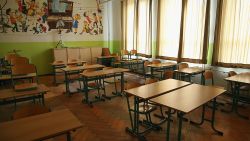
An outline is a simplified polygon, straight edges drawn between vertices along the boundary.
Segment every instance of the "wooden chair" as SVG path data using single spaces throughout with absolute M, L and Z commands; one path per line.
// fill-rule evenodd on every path
M 47 113 L 50 112 L 50 109 L 44 106 L 37 104 L 33 104 L 31 105 L 27 105 L 22 107 L 18 109 L 13 113 L 12 118 L 14 120 L 27 117 L 36 115 L 41 114 Z
M 113 61 L 111 66 L 116 67 L 120 67 L 121 63 L 120 60 L 121 62 L 121 55 L 120 57 L 118 53 L 113 54 L 111 55 L 114 56 L 114 61 Z
M 188 68 L 189 67 L 188 63 L 180 63 L 178 66 L 178 70 L 185 69 L 183 68 Z M 178 75 L 179 79 L 184 80 L 190 76 L 184 74 L 180 74 Z
M 6 58 L 4 59 L 10 63 L 12 58 L 19 57 L 19 55 L 15 53 L 9 53 L 7 54 L 6 54 L 4 58 Z
M 146 80 L 146 78 L 151 76 L 151 72 L 149 71 L 148 70 L 148 65 L 153 64 L 151 62 L 146 60 L 143 65 L 143 74 L 145 78 Z
M 114 74 L 115 75 L 111 74 L 113 75 L 106 75 L 104 79 L 103 77 L 103 86 L 105 86 L 105 83 L 110 84 L 114 84 L 115 88 L 115 93 L 117 94 L 118 93 L 117 84 L 117 83 L 120 81 L 116 79 L 116 75 Z M 105 70 L 114 69 L 111 67 L 107 67 L 103 68 L 103 70 Z M 106 91 L 104 87 L 105 92 L 103 93 L 105 93 L 105 97 L 110 99 L 110 98 L 106 96 Z M 113 80 L 112 78 L 113 76 Z
M 174 71 L 170 70 L 166 70 L 163 75 L 164 80 L 165 79 L 169 79 L 174 78 Z
M 164 70 L 160 69 L 154 69 L 154 71 L 160 73 L 160 79 L 161 79 L 164 72 Z M 162 62 L 159 60 L 154 60 L 153 59 L 152 64 L 160 64 Z
M 159 60 L 154 60 L 153 59 L 152 64 L 160 64 L 162 62 Z
M 145 85 L 157 82 L 159 80 L 155 78 L 146 78 L 145 83 Z
M 102 48 L 102 56 L 111 56 L 111 54 L 109 48 Z
M 203 75 L 204 77 L 204 85 L 206 85 L 206 82 L 210 80 L 212 85 L 214 85 L 214 83 L 213 72 L 210 70 L 206 70 Z
M 156 106 L 149 104 L 148 101 L 146 101 L 142 102 L 139 106 L 139 114 L 141 114 L 145 115 L 146 119 L 149 123 L 152 123 L 151 117 L 151 113 L 157 109 Z M 127 101 L 128 109 L 130 117 L 131 122 L 132 120 L 132 112 L 135 112 L 134 109 L 131 108 L 130 104 L 129 97 L 133 96 L 127 93 L 125 93 L 125 94 Z M 141 84 L 139 83 L 133 82 L 129 82 L 125 84 L 125 88 L 124 89 L 126 90 L 134 88 L 141 86 Z
M 228 77 L 230 77 L 238 74 L 234 71 L 229 71 L 228 73 Z
M 178 66 L 178 70 L 185 68 L 188 68 L 190 66 L 186 63 L 180 63 Z
M 138 58 L 137 50 L 134 49 L 130 51 L 130 57 L 132 60 L 132 55 L 136 57 L 135 59 L 139 59 Z
M 121 50 L 121 57 L 123 61 L 123 59 L 129 59 L 129 51 L 128 50 Z M 126 58 L 125 56 L 127 56 Z M 125 58 L 124 57 L 125 57 Z
M 78 66 L 79 62 L 79 60 L 77 59 L 68 59 L 67 67 L 68 66 L 69 67 L 73 67 Z
M 16 84 L 15 82 L 17 78 L 25 79 L 29 79 L 32 86 L 33 84 L 31 83 L 38 83 L 37 73 L 36 66 L 33 64 L 19 64 L 21 65 L 16 65 L 11 67 L 11 69 L 12 75 L 11 73 L 12 85 L 15 90 L 15 87 L 18 85 L 24 85 L 22 84 Z M 35 78 L 35 82 L 34 80 Z
M 25 57 L 15 57 L 11 58 L 11 62 L 10 60 L 11 65 L 18 65 L 25 64 L 29 64 L 29 59 Z
M 217 87 L 217 86 L 214 86 L 214 82 L 213 72 L 211 70 L 207 70 L 203 73 L 204 79 L 203 77 L 204 81 L 204 85 L 209 85 L 209 83 L 206 82 L 210 81 L 210 86 L 211 85 L 215 87 Z M 216 103 L 217 106 L 221 105 L 224 106 L 225 105 L 223 101 L 222 103 L 223 100 L 220 100 L 219 97 L 217 103 L 216 101 L 217 105 Z M 213 107 L 209 105 L 208 105 L 211 109 Z M 222 88 L 220 87 L 218 87 L 218 88 Z
M 102 89 L 104 91 L 104 95 L 106 95 L 105 89 L 103 85 L 102 87 L 102 84 L 100 80 L 98 79 L 96 79 L 93 81 L 88 82 L 87 87 L 88 87 L 93 90 L 93 89 L 96 90 L 97 90 L 97 94 L 99 94 L 95 97 L 98 99 L 102 99 L 101 98 L 100 90 Z M 96 71 L 96 69 L 86 69 L 88 70 L 84 70 L 83 73 L 86 73 Z M 82 87 L 81 84 L 80 80 L 81 81 L 83 81 L 85 80 L 79 79 L 79 81 L 80 89 L 84 88 L 86 86 L 84 86 L 84 81 L 83 83 Z

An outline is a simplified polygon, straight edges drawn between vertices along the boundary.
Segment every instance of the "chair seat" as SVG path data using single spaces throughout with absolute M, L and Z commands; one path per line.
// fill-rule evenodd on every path
M 139 113 L 146 113 L 151 112 L 157 109 L 158 108 L 154 105 L 148 104 L 143 104 L 139 106 Z

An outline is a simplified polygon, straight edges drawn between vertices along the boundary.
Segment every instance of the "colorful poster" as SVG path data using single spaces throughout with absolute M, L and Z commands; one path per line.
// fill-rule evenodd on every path
M 42 35 L 38 36 L 43 39 L 53 36 L 57 33 L 63 34 L 67 37 L 73 38 L 72 35 L 79 36 L 75 39 L 80 40 L 87 36 L 99 36 L 103 34 L 103 30 L 102 7 L 96 2 L 99 0 L 93 1 L 95 0 L 0 0 L 0 37 L 6 37 L 15 36 L 29 35 L 27 36 L 36 35 Z M 48 37 L 41 37 L 43 35 Z M 0 41 L 4 40 L 1 38 Z M 101 37 L 96 37 L 99 39 Z

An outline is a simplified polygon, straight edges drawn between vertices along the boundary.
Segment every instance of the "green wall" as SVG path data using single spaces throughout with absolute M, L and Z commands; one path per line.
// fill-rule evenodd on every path
M 50 64 L 52 61 L 53 63 L 53 56 L 52 49 L 56 47 L 57 42 L 27 42 L 23 43 L 0 43 L 0 56 L 1 58 L 10 51 L 15 50 L 13 49 L 20 50 L 22 51 L 18 53 L 22 56 L 28 57 L 30 59 L 31 63 L 35 64 L 37 67 L 38 73 L 39 75 L 48 74 L 52 72 L 52 68 Z M 64 42 L 64 45 L 68 47 L 95 47 L 99 46 L 105 47 L 105 42 L 101 41 L 82 41 L 80 42 Z M 113 46 L 117 44 L 116 42 L 110 44 L 114 44 Z

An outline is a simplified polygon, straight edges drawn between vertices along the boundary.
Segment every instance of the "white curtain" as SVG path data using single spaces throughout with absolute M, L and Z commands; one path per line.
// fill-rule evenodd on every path
M 137 35 L 137 52 L 140 53 L 144 54 L 151 55 L 152 37 L 151 34 L 152 27 L 151 20 L 150 1 L 152 0 L 139 0 L 138 3 L 138 23 L 137 28 L 138 26 Z
M 159 24 L 159 28 L 158 33 L 159 31 L 159 37 L 158 41 L 159 45 L 158 44 L 159 52 L 159 56 L 164 56 L 177 58 L 178 54 L 179 47 L 180 29 L 181 20 L 182 0 L 160 0 L 160 14 L 159 12 L 160 17 L 158 22 L 160 22 Z
M 224 0 L 223 3 L 222 8 L 221 23 L 221 29 L 219 34 L 218 51 L 217 62 L 227 63 L 244 64 L 250 64 L 250 0 Z
M 197 59 L 202 59 L 204 31 L 205 27 L 206 8 L 206 4 L 207 0 L 187 0 L 187 3 L 185 9 L 184 16 L 183 35 L 183 39 L 182 54 L 182 58 Z
M 129 50 L 129 51 L 134 49 L 135 40 L 134 39 L 136 35 L 135 34 L 136 27 L 135 20 L 135 0 L 127 0 L 123 2 L 123 35 L 124 49 Z

